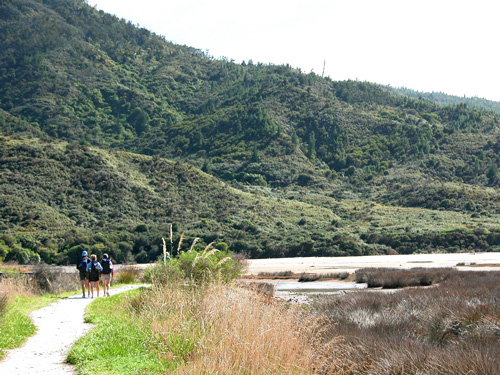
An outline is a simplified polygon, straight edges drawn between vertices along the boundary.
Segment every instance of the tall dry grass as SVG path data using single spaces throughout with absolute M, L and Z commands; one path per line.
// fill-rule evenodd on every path
M 331 337 L 343 337 L 343 349 L 348 360 L 339 368 L 324 373 L 366 374 L 417 374 L 421 375 L 440 374 L 500 374 L 500 272 L 453 272 L 440 284 L 425 288 L 409 288 L 388 293 L 369 291 L 350 293 L 322 298 L 314 306 L 318 313 L 328 316 L 332 323 Z
M 166 285 L 154 286 L 152 290 L 129 302 L 131 310 L 137 319 L 147 322 L 164 346 L 161 350 L 168 359 L 178 362 L 177 374 L 311 374 L 325 361 L 321 349 L 324 345 L 319 338 L 323 336 L 323 321 L 302 309 L 274 302 L 269 298 L 249 290 L 230 285 L 210 284 L 204 287 L 188 288 L 178 284 L 171 283 Z
M 32 283 L 24 277 L 0 277 L 0 320 L 5 313 L 7 309 L 8 303 L 13 300 L 17 296 L 33 296 L 36 294 L 36 290 Z

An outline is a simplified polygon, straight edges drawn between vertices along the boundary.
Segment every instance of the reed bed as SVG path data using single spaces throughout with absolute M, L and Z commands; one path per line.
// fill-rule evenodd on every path
M 407 288 L 388 293 L 369 291 L 357 292 L 321 298 L 314 305 L 317 313 L 328 317 L 332 323 L 331 337 L 343 337 L 342 347 L 346 360 L 341 367 L 330 368 L 323 373 L 342 374 L 413 374 L 417 375 L 444 374 L 498 374 L 500 367 L 500 282 L 500 272 L 452 272 L 440 284 L 425 288 Z
M 439 283 L 447 279 L 459 271 L 449 268 L 435 268 L 431 269 L 427 268 L 400 269 L 392 268 L 364 268 L 355 271 L 356 282 L 361 283 L 367 283 L 368 287 L 373 288 L 381 287 L 383 288 L 392 289 L 413 286 L 427 286 Z
M 323 280 L 330 279 L 339 279 L 344 280 L 348 278 L 349 277 L 349 273 L 345 272 L 341 272 L 337 273 L 328 273 L 324 274 L 310 273 L 302 273 L 297 281 L 302 282 L 310 282 L 317 281 L 323 279 Z
M 258 276 L 263 277 L 273 278 L 274 277 L 278 278 L 283 277 L 290 277 L 294 276 L 294 273 L 292 271 L 288 270 L 287 271 L 273 272 L 260 272 L 259 271 Z

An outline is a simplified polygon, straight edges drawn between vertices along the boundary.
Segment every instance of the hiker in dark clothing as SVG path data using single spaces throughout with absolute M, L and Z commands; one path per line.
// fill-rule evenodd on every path
M 85 285 L 87 288 L 89 298 L 90 296 L 89 275 L 87 271 L 87 266 L 89 262 L 90 264 L 90 260 L 87 255 L 87 251 L 83 251 L 82 254 L 82 258 L 79 264 L 77 264 L 77 268 L 79 271 L 79 275 L 81 283 L 82 291 L 83 293 L 82 298 L 85 298 Z
M 89 278 L 92 297 L 93 299 L 94 293 L 94 286 L 96 286 L 97 293 L 97 297 L 99 297 L 99 283 L 100 273 L 103 269 L 101 265 L 97 260 L 97 256 L 93 253 L 90 257 L 90 261 L 87 266 L 87 272 L 89 272 Z
M 101 261 L 101 265 L 103 269 L 101 275 L 101 280 L 103 284 L 103 296 L 109 296 L 110 283 L 113 277 L 114 277 L 114 273 L 113 264 L 108 254 L 104 253 L 106 254 L 103 254 L 103 258 Z

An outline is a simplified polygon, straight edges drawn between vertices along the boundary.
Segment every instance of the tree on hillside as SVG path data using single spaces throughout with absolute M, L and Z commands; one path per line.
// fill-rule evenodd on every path
M 149 128 L 149 124 L 150 118 L 147 112 L 145 111 L 141 108 L 136 108 L 128 118 L 129 123 L 133 126 L 137 134 L 141 134 Z

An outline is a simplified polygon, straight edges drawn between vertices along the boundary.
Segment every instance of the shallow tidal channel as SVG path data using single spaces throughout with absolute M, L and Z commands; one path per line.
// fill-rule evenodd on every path
M 322 295 L 329 295 L 342 293 L 359 290 L 367 289 L 367 283 L 361 283 L 342 281 L 325 281 L 305 282 L 301 282 L 289 280 L 266 280 L 265 283 L 274 285 L 275 299 L 288 301 L 294 303 L 307 303 L 311 297 Z

